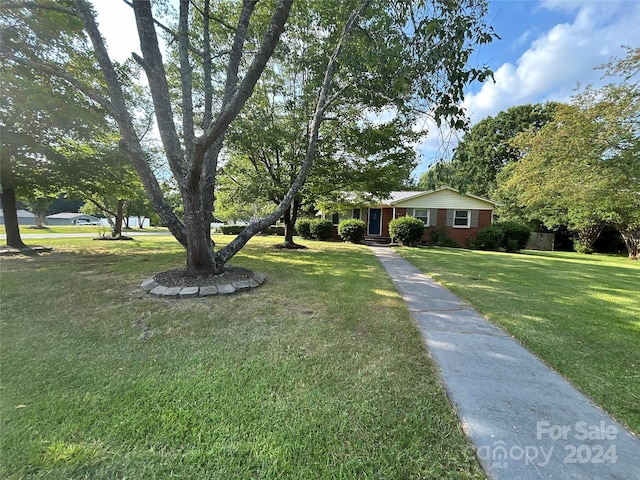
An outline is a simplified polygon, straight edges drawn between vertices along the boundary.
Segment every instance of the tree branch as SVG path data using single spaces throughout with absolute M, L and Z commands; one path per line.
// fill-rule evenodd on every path
M 174 117 L 170 97 L 166 74 L 155 30 L 150 1 L 136 0 L 133 5 L 144 63 L 155 110 L 159 132 L 170 168 L 177 182 L 182 188 L 187 169 L 180 142 L 173 119 Z
M 223 103 L 223 106 L 230 101 L 237 88 L 238 74 L 239 66 L 242 58 L 247 31 L 250 20 L 257 2 L 256 0 L 244 0 L 240 16 L 236 30 L 232 47 L 229 58 Z
M 194 8 L 200 13 L 207 24 L 212 20 L 224 27 L 230 31 L 236 33 L 236 28 L 232 25 L 227 23 L 221 18 L 210 14 L 209 8 L 205 7 L 203 11 L 196 3 L 192 1 L 191 3 Z M 209 5 L 209 1 L 207 0 L 205 5 Z
M 210 125 L 213 118 L 213 103 L 212 99 L 213 95 L 212 78 L 212 73 L 211 48 L 209 15 L 210 11 L 210 0 L 204 0 L 203 25 L 203 59 L 204 103 L 203 121 L 202 128 L 207 129 Z
M 90 87 L 73 76 L 64 69 L 53 65 L 36 62 L 30 59 L 17 57 L 9 52 L 2 51 L 2 55 L 6 58 L 20 64 L 41 72 L 64 80 L 86 96 L 106 109 L 109 113 L 113 113 L 112 103 L 99 91 Z
M 172 29 L 168 27 L 161 22 L 154 18 L 154 23 L 160 28 L 171 36 L 174 40 L 179 38 L 179 35 L 175 33 Z M 192 53 L 202 58 L 204 53 L 190 46 L 189 49 Z M 134 9 L 134 4 L 128 0 L 122 0 L 125 4 Z
M 234 240 L 217 252 L 217 262 L 223 265 L 248 242 L 251 237 L 264 229 L 279 219 L 289 207 L 304 183 L 311 168 L 317 147 L 319 132 L 329 96 L 336 67 L 346 39 L 362 14 L 370 4 L 371 0 L 362 0 L 359 9 L 353 11 L 346 23 L 334 51 L 329 60 L 316 104 L 316 108 L 311 125 L 311 132 L 304 161 L 298 175 L 280 204 L 272 213 L 261 219 L 248 225 Z
M 190 0 L 180 0 L 179 23 L 179 52 L 180 72 L 182 95 L 182 111 L 183 133 L 187 162 L 191 161 L 193 153 L 195 134 L 192 88 L 192 68 L 189 59 L 189 7 Z
M 103 212 L 115 217 L 117 216 L 117 214 L 109 209 L 104 205 L 99 202 L 92 197 L 90 195 L 88 192 L 84 192 L 87 199 Z
M 55 11 L 67 14 L 77 17 L 79 16 L 72 10 L 68 8 L 57 5 L 51 4 L 41 4 L 34 2 L 27 1 L 23 2 L 9 2 L 4 2 L 0 3 L 0 10 L 5 9 L 19 9 L 23 8 L 32 9 L 41 9 Z
M 289 0 L 279 0 L 268 29 L 263 39 L 259 50 L 238 89 L 234 92 L 233 96 L 223 103 L 222 111 L 216 120 L 207 129 L 204 134 L 196 139 L 194 151 L 194 157 L 187 182 L 190 188 L 197 188 L 206 152 L 212 145 L 222 139 L 229 125 L 237 116 L 251 94 L 268 61 L 275 49 L 288 17 L 293 1 Z M 234 67 L 229 68 L 227 88 L 233 83 Z M 246 4 L 253 3 L 252 0 L 245 0 Z M 247 14 L 249 9 L 247 4 Z M 230 65 L 234 62 L 230 60 Z
M 74 3 L 80 17 L 83 21 L 104 77 L 111 96 L 112 114 L 118 124 L 122 139 L 119 147 L 126 153 L 136 170 L 155 209 L 178 241 L 186 248 L 187 244 L 184 226 L 175 215 L 165 199 L 161 188 L 153 172 L 147 162 L 147 158 L 141 146 L 132 121 L 127 109 L 123 91 L 114 67 L 110 59 L 103 39 L 98 29 L 92 8 L 85 0 L 75 0 Z

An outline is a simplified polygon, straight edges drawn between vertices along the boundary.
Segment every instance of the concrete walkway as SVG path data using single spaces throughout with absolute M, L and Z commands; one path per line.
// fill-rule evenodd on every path
M 403 259 L 389 247 L 371 247 L 405 300 L 442 377 L 448 394 L 461 420 L 465 431 L 475 446 L 477 457 L 489 478 L 510 480 L 527 479 L 549 479 L 640 480 L 640 441 L 502 330 L 493 325 L 468 305 Z

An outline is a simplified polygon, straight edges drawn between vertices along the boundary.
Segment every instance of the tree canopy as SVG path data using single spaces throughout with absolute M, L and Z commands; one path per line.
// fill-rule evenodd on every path
M 420 182 L 423 189 L 439 185 L 448 185 L 467 192 L 487 198 L 491 197 L 496 187 L 496 176 L 506 166 L 521 159 L 521 151 L 509 141 L 521 132 L 532 130 L 537 131 L 552 120 L 554 112 L 558 104 L 554 101 L 543 104 L 529 104 L 511 107 L 505 111 L 499 112 L 495 117 L 489 116 L 475 124 L 464 134 L 463 138 L 456 148 L 451 161 L 436 164 L 421 177 Z
M 136 110 L 126 96 L 127 72 L 111 61 L 90 3 L 85 0 L 45 1 L 3 3 L 1 9 L 25 16 L 44 10 L 71 17 L 60 24 L 81 20 L 90 45 L 78 39 L 65 43 L 65 48 L 92 51 L 93 62 L 85 68 L 69 68 L 69 58 L 44 56 L 40 58 L 23 55 L 19 47 L 12 52 L 13 60 L 59 79 L 108 112 L 118 125 L 121 147 L 138 174 L 156 211 L 187 252 L 185 275 L 218 272 L 252 236 L 279 218 L 290 206 L 305 181 L 315 158 L 323 124 L 329 117 L 340 122 L 343 104 L 376 114 L 389 114 L 403 122 L 424 114 L 458 128 L 466 124 L 460 106 L 466 84 L 484 80 L 491 73 L 485 67 L 475 68 L 468 63 L 476 44 L 490 42 L 494 35 L 484 22 L 486 1 L 402 0 L 390 3 L 382 0 L 306 1 L 275 0 L 271 2 L 239 1 L 222 2 L 179 0 L 177 16 L 155 12 L 165 4 L 138 0 L 132 1 L 141 53 L 133 56 L 146 74 L 167 167 L 181 195 L 184 211 L 183 221 L 174 214 L 153 171 L 134 121 Z M 281 202 L 270 214 L 252 223 L 228 245 L 216 251 L 210 232 L 219 160 L 228 130 L 251 97 L 268 63 L 282 48 L 281 59 L 304 50 L 312 80 L 309 107 L 299 121 L 306 126 L 306 144 L 300 150 L 300 167 Z M 158 30 L 169 38 L 172 48 L 165 59 L 159 41 Z
M 93 56 L 89 50 L 81 47 L 86 39 L 80 19 L 59 10 L 61 5 L 48 4 L 53 8 L 39 9 L 6 9 L 0 23 L 2 40 L 0 82 L 3 103 L 0 107 L 0 131 L 2 138 L 3 193 L 13 189 L 18 197 L 28 201 L 41 216 L 48 202 L 61 193 L 81 196 L 86 199 L 108 194 L 125 195 L 138 180 L 126 157 L 119 151 L 117 129 L 107 114 L 107 110 L 84 95 L 68 82 L 34 64 L 45 61 L 62 62 L 69 71 L 76 71 L 89 77 L 93 63 Z M 93 69 L 94 82 L 99 82 L 98 71 Z M 8 244 L 14 242 L 8 233 Z
M 582 249 L 589 251 L 605 224 L 613 225 L 621 234 L 627 246 L 630 258 L 638 258 L 640 241 L 640 132 L 637 127 L 640 116 L 640 88 L 637 78 L 640 67 L 640 48 L 629 49 L 626 58 L 614 61 L 606 66 L 609 75 L 623 74 L 622 80 L 597 89 L 589 87 L 574 97 L 570 105 L 558 105 L 553 121 L 536 131 L 523 132 L 514 139 L 513 145 L 524 152 L 522 159 L 505 170 L 499 177 L 498 198 L 514 211 L 520 210 L 526 217 L 539 219 L 550 229 L 562 224 L 577 232 Z
M 308 111 L 315 88 L 309 84 L 312 76 L 303 64 L 295 65 L 290 63 L 278 67 L 279 76 L 271 71 L 267 79 L 260 82 L 245 112 L 241 114 L 227 135 L 227 160 L 221 170 L 217 193 L 219 210 L 224 209 L 224 202 L 232 198 L 236 204 L 247 205 L 253 215 L 258 207 L 269 203 L 279 205 L 300 170 L 304 156 L 303 150 L 308 143 L 308 126 L 299 119 L 308 117 Z M 296 246 L 293 242 L 294 225 L 301 209 L 313 210 L 318 203 L 332 195 L 348 192 L 365 192 L 375 195 L 386 194 L 407 182 L 416 163 L 416 153 L 412 143 L 420 136 L 405 123 L 396 118 L 386 122 L 370 118 L 370 114 L 358 104 L 348 105 L 342 104 L 340 114 L 332 114 L 323 123 L 312 170 L 283 216 L 285 228 L 285 246 Z

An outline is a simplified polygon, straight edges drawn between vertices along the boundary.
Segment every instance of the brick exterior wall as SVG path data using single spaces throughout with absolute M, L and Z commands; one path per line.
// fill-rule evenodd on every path
M 467 246 L 468 242 L 476 238 L 479 231 L 484 228 L 491 225 L 492 221 L 492 210 L 478 210 L 478 226 L 467 228 L 455 228 L 446 226 L 447 214 L 447 209 L 438 209 L 437 220 L 437 226 L 427 227 L 421 241 L 423 241 L 431 243 L 432 237 L 432 232 L 437 231 L 443 228 L 447 236 L 455 241 L 462 247 Z M 381 235 L 384 237 L 389 237 L 388 223 L 393 219 L 393 208 L 383 208 L 382 215 L 382 230 Z M 396 208 L 396 218 L 401 217 L 406 215 L 406 208 Z
M 382 208 L 382 227 L 380 236 L 385 237 L 390 237 L 389 230 L 389 224 L 393 219 L 393 208 Z M 406 215 L 407 209 L 405 208 L 396 208 L 395 210 L 396 218 L 398 218 Z
M 486 227 L 491 225 L 492 221 L 492 210 L 479 210 L 478 221 L 478 227 L 462 228 L 455 228 L 446 226 L 446 219 L 447 209 L 438 209 L 437 227 L 426 227 L 422 240 L 424 241 L 431 242 L 431 235 L 433 231 L 437 231 L 444 227 L 444 231 L 448 237 L 456 241 L 461 247 L 465 247 L 469 241 L 475 239 L 479 231 Z
M 492 210 L 477 210 L 478 214 L 478 226 L 467 228 L 454 228 L 450 226 L 446 226 L 447 218 L 447 209 L 441 208 L 437 210 L 437 221 L 436 226 L 427 227 L 421 241 L 431 243 L 432 241 L 432 232 L 444 229 L 446 235 L 457 242 L 460 247 L 468 246 L 468 243 L 475 238 L 480 230 L 492 224 Z M 382 211 L 381 237 L 390 237 L 388 224 L 393 218 L 394 209 L 385 207 Z M 407 208 L 396 208 L 395 211 L 396 218 L 407 215 Z M 335 225 L 332 230 L 332 237 L 337 240 L 341 240 L 340 239 Z

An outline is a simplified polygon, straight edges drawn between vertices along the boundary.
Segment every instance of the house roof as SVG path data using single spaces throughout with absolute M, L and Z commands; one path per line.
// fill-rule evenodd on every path
M 98 218 L 91 215 L 79 213 L 60 212 L 62 213 L 59 213 L 47 216 L 46 218 L 61 219 L 75 219 L 84 217 L 85 218 Z
M 334 207 L 347 206 L 389 207 L 408 208 L 482 208 L 491 209 L 497 207 L 499 203 L 482 197 L 466 193 L 462 194 L 456 189 L 449 187 L 440 187 L 433 190 L 423 191 L 392 191 L 386 198 L 378 197 L 371 197 L 357 201 L 355 193 L 345 192 L 341 193 L 340 201 L 328 202 L 320 207 L 320 212 L 328 212 L 337 211 Z
M 21 209 L 16 209 L 17 217 L 22 218 L 34 218 L 37 216 L 32 213 L 28 211 Z M 4 213 L 2 209 L 0 209 L 0 217 L 4 217 Z
M 450 187 L 440 187 L 434 190 L 424 191 L 397 191 L 391 192 L 390 196 L 380 202 L 383 205 L 393 206 L 401 202 L 408 200 L 430 195 L 441 191 L 446 190 L 457 193 L 461 193 L 457 190 Z M 466 193 L 459 195 L 467 196 L 496 206 L 499 204 L 489 199 Z

